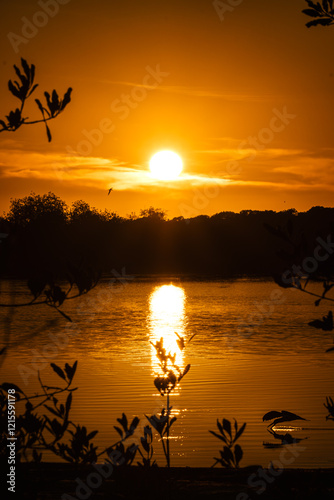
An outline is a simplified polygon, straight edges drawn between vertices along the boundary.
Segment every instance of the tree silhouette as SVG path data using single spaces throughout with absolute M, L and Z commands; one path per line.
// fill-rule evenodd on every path
M 33 191 L 30 195 L 19 199 L 11 199 L 11 204 L 10 209 L 7 215 L 7 219 L 11 224 L 22 228 L 25 227 L 31 223 L 43 220 L 48 220 L 48 222 L 61 223 L 66 221 L 68 215 L 68 211 L 66 203 L 54 194 L 50 192 L 44 195 L 36 195 Z

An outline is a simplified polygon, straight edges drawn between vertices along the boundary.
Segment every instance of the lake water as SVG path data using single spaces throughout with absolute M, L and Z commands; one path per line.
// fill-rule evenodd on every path
M 38 390 L 36 371 L 39 367 L 42 380 L 53 385 L 58 379 L 47 364 L 53 361 L 61 366 L 78 360 L 78 367 L 74 382 L 79 388 L 74 394 L 72 420 L 86 426 L 90 430 L 99 429 L 95 444 L 104 447 L 116 441 L 117 434 L 113 427 L 123 411 L 130 418 L 140 416 L 142 427 L 147 424 L 144 414 L 151 415 L 159 411 L 166 402 L 152 384 L 158 369 L 155 351 L 150 343 L 162 338 L 169 351 L 177 353 L 176 362 L 182 369 L 190 362 L 191 368 L 171 397 L 174 413 L 178 419 L 171 429 L 171 466 L 211 466 L 219 453 L 221 442 L 207 431 L 216 429 L 216 420 L 236 418 L 239 424 L 247 421 L 247 427 L 239 442 L 244 451 L 243 466 L 254 464 L 269 465 L 270 461 L 283 461 L 281 441 L 269 433 L 261 417 L 270 410 L 287 410 L 303 417 L 308 421 L 296 421 L 276 429 L 277 434 L 289 433 L 301 440 L 297 450 L 284 465 L 291 467 L 334 467 L 334 422 L 326 419 L 327 411 L 323 405 L 327 396 L 334 396 L 334 353 L 324 353 L 333 342 L 332 333 L 312 328 L 307 323 L 328 313 L 330 302 L 315 308 L 313 298 L 297 291 L 281 289 L 271 281 L 242 279 L 234 281 L 185 281 L 171 278 L 149 279 L 135 278 L 116 284 L 107 278 L 86 296 L 66 303 L 64 310 L 73 320 L 72 325 L 46 306 L 17 308 L 9 322 L 5 309 L 0 310 L 3 335 L 9 335 L 10 348 L 2 368 L 2 381 L 14 382 L 30 394 Z M 15 292 L 15 302 L 23 302 L 27 297 L 25 283 L 3 282 L 1 291 L 2 301 L 9 300 L 9 291 Z M 195 333 L 195 337 L 182 352 L 178 349 L 176 332 L 186 339 Z M 166 465 L 156 438 L 154 447 L 159 465 Z M 5 326 L 5 320 L 11 324 L 10 331 Z M 46 459 L 54 461 L 55 457 L 51 455 Z

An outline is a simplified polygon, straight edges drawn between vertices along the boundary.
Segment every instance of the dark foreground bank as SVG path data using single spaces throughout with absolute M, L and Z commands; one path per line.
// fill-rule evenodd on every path
M 16 481 L 16 493 L 2 497 L 20 500 L 100 500 L 104 499 L 135 500 L 153 499 L 158 500 L 195 500 L 199 499 L 250 500 L 256 499 L 265 500 L 296 500 L 325 500 L 334 499 L 334 469 L 286 469 L 282 471 L 269 471 L 258 466 L 247 467 L 237 470 L 198 468 L 164 468 L 145 470 L 139 467 L 131 467 L 121 470 L 112 470 L 112 465 L 84 466 L 77 466 L 47 463 L 45 464 L 23 464 L 17 472 Z

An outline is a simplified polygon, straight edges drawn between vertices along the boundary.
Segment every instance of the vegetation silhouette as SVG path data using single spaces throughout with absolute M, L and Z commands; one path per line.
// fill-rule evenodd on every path
M 302 12 L 308 16 L 314 18 L 313 20 L 306 23 L 307 28 L 320 25 L 323 26 L 328 26 L 334 24 L 334 17 L 333 0 L 322 0 L 321 4 L 320 2 L 315 3 L 311 1 L 306 0 L 306 2 L 310 8 L 304 9 Z
M 66 363 L 64 369 L 53 363 L 49 365 L 63 382 L 64 386 L 50 386 L 43 383 L 38 372 L 38 377 L 42 392 L 29 396 L 19 387 L 12 383 L 3 383 L 0 387 L 0 427 L 2 431 L 0 441 L 0 457 L 3 464 L 7 462 L 7 448 L 8 442 L 6 434 L 8 427 L 8 412 L 12 410 L 8 395 L 14 393 L 13 399 L 16 407 L 16 423 L 15 440 L 16 458 L 19 464 L 22 460 L 38 463 L 42 462 L 42 452 L 47 451 L 68 462 L 78 464 L 94 463 L 102 455 L 117 457 L 117 461 L 113 460 L 114 465 L 128 465 L 132 463 L 138 446 L 132 444 L 125 449 L 124 442 L 133 435 L 140 421 L 136 416 L 129 426 L 125 413 L 118 421 L 122 428 L 114 427 L 122 438 L 99 452 L 92 440 L 98 434 L 97 430 L 88 432 L 86 427 L 75 423 L 69 418 L 73 399 L 73 393 L 78 389 L 72 385 L 77 366 L 77 361 L 71 366 Z M 18 405 L 24 406 L 23 410 L 19 412 Z M 65 397 L 62 403 L 59 399 L 61 395 Z
M 0 245 L 2 260 L 2 276 L 28 279 L 35 275 L 52 275 L 66 280 L 69 272 L 68 266 L 85 267 L 87 272 L 95 268 L 95 274 L 110 273 L 112 269 L 125 269 L 130 275 L 153 274 L 182 274 L 190 277 L 231 278 L 244 275 L 253 276 L 271 276 L 280 265 L 281 255 L 277 254 L 277 228 L 291 226 L 311 239 L 318 236 L 327 237 L 328 225 L 334 218 L 334 209 L 319 207 L 314 207 L 308 211 L 299 213 L 292 209 L 280 212 L 243 210 L 239 213 L 223 212 L 210 216 L 200 216 L 189 219 L 178 217 L 167 221 L 164 210 L 151 208 L 142 210 L 140 216 L 120 217 L 117 213 L 107 210 L 99 211 L 82 200 L 75 201 L 71 207 L 53 193 L 42 195 L 32 194 L 23 198 L 11 200 L 10 210 L 0 220 L 0 232 L 10 234 Z M 270 232 L 264 228 L 274 228 Z
M 235 443 L 243 433 L 246 427 L 246 422 L 239 428 L 236 420 L 234 418 L 234 432 L 231 422 L 227 419 L 223 418 L 221 424 L 217 418 L 217 425 L 219 433 L 209 430 L 209 432 L 219 439 L 225 443 L 223 450 L 220 450 L 220 458 L 214 458 L 215 462 L 212 466 L 212 469 L 216 464 L 220 464 L 226 468 L 239 468 L 239 464 L 243 456 L 243 451 L 240 445 Z
M 172 418 L 172 406 L 170 406 L 170 394 L 178 385 L 182 379 L 188 372 L 191 366 L 189 363 L 182 371 L 175 363 L 176 353 L 167 352 L 163 344 L 163 338 L 162 338 L 154 344 L 150 342 L 155 349 L 161 372 L 161 374 L 155 378 L 154 383 L 156 388 L 162 396 L 167 396 L 167 407 L 162 409 L 160 415 L 145 416 L 158 433 L 160 436 L 164 454 L 166 458 L 167 467 L 170 467 L 170 428 L 177 419 L 174 415 Z M 166 437 L 166 444 L 165 446 L 164 439 Z
M 331 419 L 329 420 L 334 420 L 334 402 L 332 398 L 331 397 L 327 397 L 326 399 L 326 403 L 324 403 L 325 408 L 327 409 L 329 413 L 326 417 L 326 420 Z
M 25 59 L 21 58 L 22 71 L 18 66 L 14 65 L 14 69 L 18 80 L 9 80 L 8 84 L 8 88 L 12 95 L 20 101 L 19 107 L 11 111 L 6 115 L 5 120 L 0 120 L 0 132 L 16 132 L 20 127 L 28 125 L 34 125 L 40 123 L 44 123 L 46 130 L 48 141 L 51 142 L 52 138 L 50 130 L 47 122 L 54 119 L 62 113 L 71 100 L 72 89 L 70 86 L 61 100 L 56 90 L 53 90 L 51 94 L 45 90 L 44 95 L 46 102 L 44 106 L 38 98 L 34 100 L 42 116 L 41 119 L 28 120 L 29 118 L 23 116 L 25 105 L 27 101 L 35 91 L 39 85 L 35 83 L 35 64 L 29 65 Z
M 287 289 L 294 289 L 315 298 L 314 304 L 317 308 L 322 301 L 333 302 L 334 298 L 329 295 L 334 286 L 334 251 L 333 247 L 334 229 L 334 223 L 332 215 L 319 222 L 319 227 L 310 231 L 305 227 L 299 227 L 290 220 L 281 226 L 265 225 L 266 230 L 281 241 L 281 247 L 276 253 L 281 260 L 273 274 L 274 281 L 281 287 Z M 309 326 L 328 332 L 334 331 L 332 310 L 327 315 L 309 322 Z M 326 213 L 317 206 L 310 210 L 315 214 Z M 326 353 L 334 351 L 333 347 L 326 349 Z M 311 292 L 310 283 L 313 287 Z M 332 212 L 330 208 L 327 213 Z M 329 398 L 327 396 L 327 405 Z

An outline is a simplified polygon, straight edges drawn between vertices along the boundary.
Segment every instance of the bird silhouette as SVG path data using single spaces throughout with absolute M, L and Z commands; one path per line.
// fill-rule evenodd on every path
M 288 433 L 284 434 L 280 434 L 276 432 L 272 429 L 267 429 L 270 434 L 276 439 L 282 442 L 278 443 L 263 442 L 263 446 L 266 448 L 281 448 L 288 444 L 298 443 L 302 441 L 303 440 L 308 439 L 308 437 L 302 438 L 295 438 L 290 434 Z
M 113 192 L 113 188 L 111 188 L 108 190 L 108 194 L 109 196 L 112 190 Z
M 178 338 L 177 342 L 176 340 L 178 346 L 181 351 L 185 348 L 188 343 L 194 338 L 196 334 L 193 334 L 190 338 L 186 344 L 184 338 L 180 336 L 177 332 L 173 332 L 177 335 Z
M 270 420 L 275 419 L 273 422 L 268 425 L 268 428 L 273 428 L 276 424 L 286 422 L 297 420 L 306 420 L 306 419 L 288 411 L 271 411 L 267 413 L 263 416 L 263 421 L 267 421 Z

